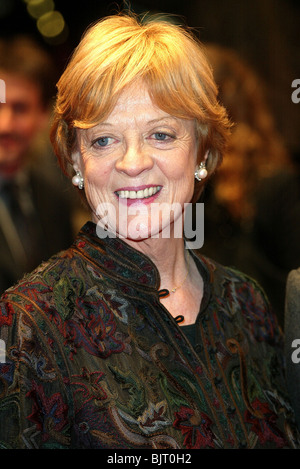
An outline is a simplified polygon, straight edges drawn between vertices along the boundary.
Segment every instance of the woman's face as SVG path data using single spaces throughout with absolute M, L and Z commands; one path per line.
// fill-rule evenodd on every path
M 194 120 L 173 117 L 153 104 L 145 87 L 140 83 L 123 90 L 115 107 L 109 116 L 102 122 L 90 129 L 77 129 L 78 151 L 73 154 L 73 159 L 83 174 L 86 197 L 93 213 L 93 219 L 97 224 L 101 218 L 103 223 L 109 230 L 121 237 L 138 240 L 161 236 L 165 237 L 172 236 L 175 222 L 177 222 L 176 233 L 181 222 L 184 203 L 190 202 L 194 191 L 194 174 L 197 161 L 197 146 Z

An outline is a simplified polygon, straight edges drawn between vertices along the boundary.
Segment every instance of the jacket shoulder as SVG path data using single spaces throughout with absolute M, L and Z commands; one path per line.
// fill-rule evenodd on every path
M 53 297 L 58 287 L 64 279 L 70 279 L 73 265 L 79 261 L 71 249 L 60 252 L 38 266 L 35 270 L 30 273 L 25 275 L 20 281 L 5 291 L 2 295 L 0 301 L 0 325 L 10 323 L 11 315 L 13 311 L 33 312 L 34 310 L 47 311 L 53 301 Z
M 234 320 L 236 324 L 240 323 L 241 326 L 248 329 L 256 340 L 260 341 L 277 342 L 282 348 L 282 334 L 275 314 L 272 309 L 267 296 L 263 289 L 257 281 L 250 276 L 233 267 L 225 266 L 206 257 L 201 256 L 210 273 L 210 281 L 213 294 L 213 299 L 219 311 L 223 311 L 225 315 L 230 316 L 232 321 Z

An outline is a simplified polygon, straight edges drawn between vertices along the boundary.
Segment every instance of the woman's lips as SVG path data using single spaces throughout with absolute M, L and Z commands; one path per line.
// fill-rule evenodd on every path
M 153 201 L 158 195 L 162 187 L 163 186 L 157 185 L 147 185 L 149 186 L 129 187 L 125 187 L 115 191 L 116 196 L 118 197 L 119 201 L 130 205 L 134 203 L 141 203 L 148 204 L 153 202 Z

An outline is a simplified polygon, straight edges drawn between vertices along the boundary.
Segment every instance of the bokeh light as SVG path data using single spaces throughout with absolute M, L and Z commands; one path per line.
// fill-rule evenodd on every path
M 27 3 L 27 10 L 30 15 L 34 18 L 37 19 L 44 15 L 45 14 L 54 10 L 55 6 L 54 1 L 52 0 L 29 0 Z
M 65 21 L 62 14 L 58 11 L 54 10 L 54 11 L 46 13 L 40 17 L 37 21 L 37 28 L 44 39 L 48 43 L 53 45 L 57 45 L 65 42 L 69 34 L 69 30 Z
M 52 11 L 46 13 L 40 17 L 37 22 L 37 27 L 41 34 L 46 37 L 51 38 L 57 36 L 63 32 L 65 25 L 65 21 L 62 15 L 59 11 Z

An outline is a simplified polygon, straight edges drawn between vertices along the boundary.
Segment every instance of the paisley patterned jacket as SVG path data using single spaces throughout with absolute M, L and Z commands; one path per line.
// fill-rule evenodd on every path
M 93 223 L 89 222 L 83 227 L 71 248 L 53 257 L 5 293 L 0 304 L 1 343 L 5 350 L 5 358 L 0 365 L 0 439 L 2 448 L 194 449 L 211 448 L 298 448 L 299 441 L 285 387 L 283 374 L 282 337 L 262 291 L 254 282 L 239 272 L 219 265 L 206 258 L 193 253 L 205 285 L 204 296 L 195 326 L 195 346 L 191 345 L 183 330 L 160 303 L 159 276 L 157 269 L 149 259 L 119 239 L 98 237 Z

